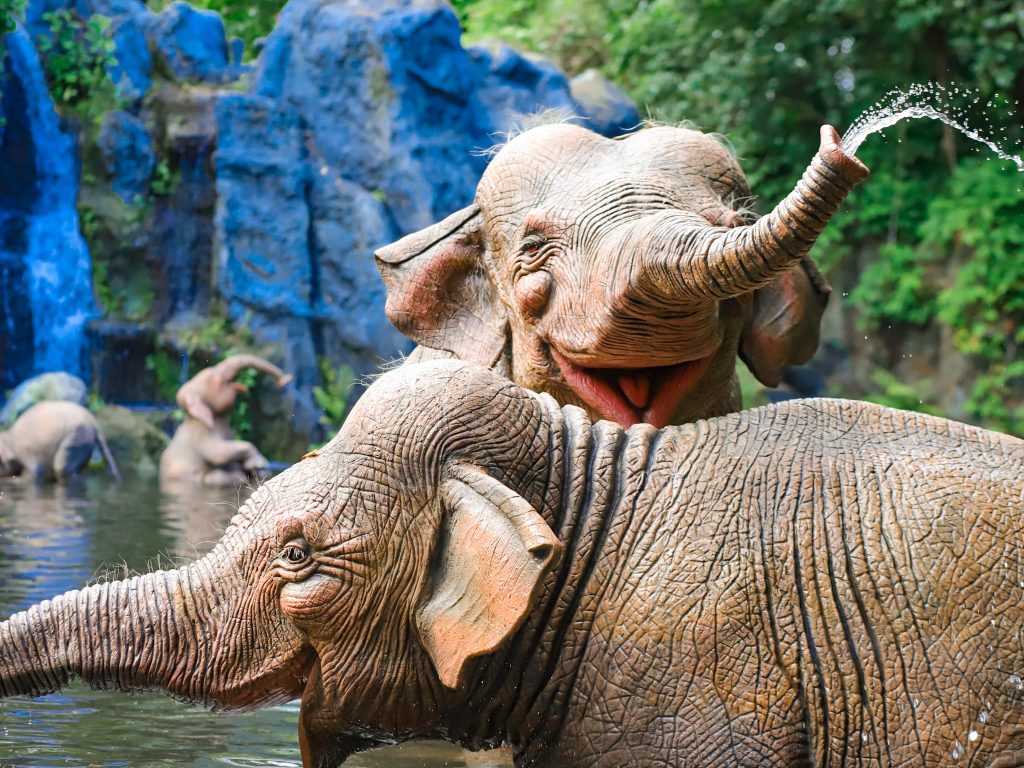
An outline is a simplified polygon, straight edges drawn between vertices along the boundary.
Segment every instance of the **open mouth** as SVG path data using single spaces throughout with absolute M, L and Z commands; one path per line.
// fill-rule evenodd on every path
M 596 368 L 579 366 L 571 362 L 551 347 L 551 353 L 567 382 L 580 397 L 603 416 L 628 427 L 636 423 L 649 423 L 659 428 L 669 424 L 686 394 L 691 391 L 706 370 L 710 356 L 669 366 L 635 369 Z

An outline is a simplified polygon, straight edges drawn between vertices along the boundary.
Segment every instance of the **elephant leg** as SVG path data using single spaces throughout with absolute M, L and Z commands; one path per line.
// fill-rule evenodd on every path
M 67 440 L 58 447 L 54 455 L 52 472 L 56 479 L 60 482 L 66 482 L 78 475 L 81 470 L 88 462 L 93 452 L 95 446 L 93 442 L 84 443 Z
M 222 469 L 212 469 L 203 474 L 203 484 L 212 487 L 235 486 L 245 483 L 248 479 L 247 475 L 236 470 Z
M 232 464 L 239 464 L 246 470 L 252 471 L 265 468 L 268 464 L 266 460 L 253 444 L 242 440 L 224 440 L 215 437 L 211 437 L 202 441 L 199 446 L 199 451 L 203 459 L 210 465 L 214 467 L 226 467 Z

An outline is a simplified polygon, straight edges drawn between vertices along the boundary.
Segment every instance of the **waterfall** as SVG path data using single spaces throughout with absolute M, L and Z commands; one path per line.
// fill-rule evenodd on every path
M 20 28 L 4 38 L 5 55 L 0 70 L 0 222 L 0 392 L 31 376 L 42 372 L 62 370 L 80 376 L 85 376 L 85 324 L 94 313 L 89 249 L 81 236 L 77 211 L 78 169 L 75 140 L 64 131 L 47 89 L 40 61 L 27 33 Z

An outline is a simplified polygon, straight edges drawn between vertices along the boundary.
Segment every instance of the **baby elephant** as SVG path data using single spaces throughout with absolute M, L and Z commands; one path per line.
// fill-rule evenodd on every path
M 185 417 L 161 456 L 160 465 L 160 481 L 180 481 L 210 485 L 238 485 L 267 469 L 268 461 L 251 442 L 236 439 L 229 423 L 230 415 L 239 394 L 247 391 L 245 385 L 232 381 L 243 369 L 252 368 L 275 376 L 277 387 L 285 387 L 292 378 L 270 362 L 256 355 L 241 354 L 228 357 L 216 365 L 203 369 L 178 390 L 176 400 Z
M 88 462 L 96 446 L 100 447 L 113 477 L 120 481 L 119 471 L 98 424 L 90 411 L 75 403 L 60 401 L 45 401 L 36 404 L 23 413 L 8 431 L 0 433 L 0 476 L 24 476 L 39 482 L 66 482 L 76 476 Z
M 509 741 L 518 767 L 922 765 L 1021 766 L 1024 762 L 1024 643 L 1024 441 L 945 420 L 857 402 L 805 399 L 666 429 L 590 422 L 581 410 L 524 390 L 485 368 L 448 361 L 405 366 L 382 377 L 368 390 L 332 443 L 255 491 L 210 554 L 190 565 L 67 593 L 0 623 L 0 695 L 43 694 L 79 676 L 96 688 L 163 688 L 174 696 L 226 710 L 269 706 L 301 695 L 300 744 L 305 768 L 334 768 L 358 750 L 415 737 L 444 737 L 475 749 Z

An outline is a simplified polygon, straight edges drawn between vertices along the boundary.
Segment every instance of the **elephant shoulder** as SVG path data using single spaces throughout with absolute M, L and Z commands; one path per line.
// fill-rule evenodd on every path
M 763 445 L 798 444 L 816 454 L 861 456 L 867 458 L 890 455 L 897 458 L 921 454 L 932 454 L 973 459 L 983 463 L 987 456 L 1000 463 L 1024 464 L 1024 441 L 1012 436 L 938 416 L 897 409 L 871 402 L 832 398 L 810 398 L 785 401 L 727 417 L 736 423 L 725 428 L 735 431 L 755 430 Z

